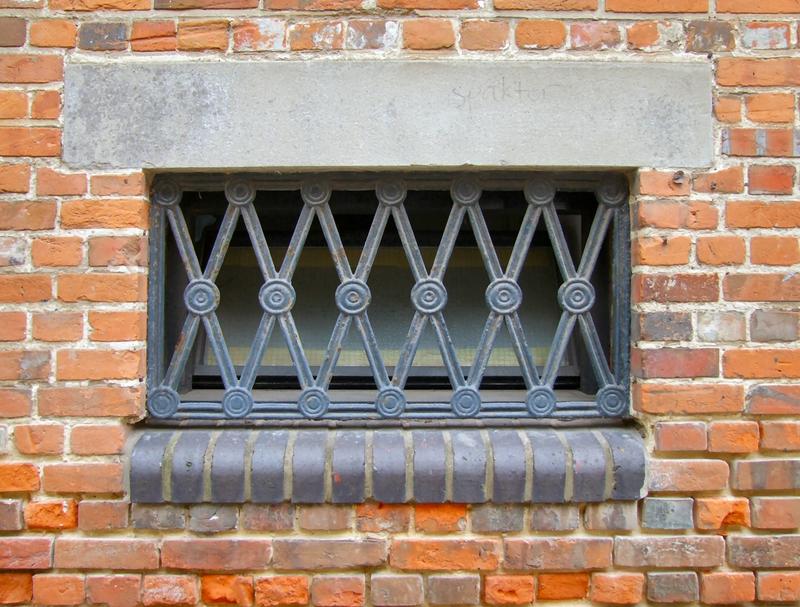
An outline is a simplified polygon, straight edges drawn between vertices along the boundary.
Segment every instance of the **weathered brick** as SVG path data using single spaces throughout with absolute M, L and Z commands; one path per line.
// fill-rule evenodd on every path
M 76 341 L 81 339 L 83 335 L 83 314 L 79 312 L 46 312 L 32 314 L 32 335 L 34 339 L 45 341 L 58 342 Z
M 233 24 L 233 50 L 239 52 L 281 51 L 286 49 L 286 39 L 287 23 L 285 19 L 267 18 L 240 20 Z
M 121 426 L 101 425 L 81 425 L 73 427 L 70 436 L 70 445 L 72 453 L 80 455 L 113 455 L 123 453 L 126 435 L 125 428 Z
M 229 571 L 265 568 L 269 562 L 271 551 L 271 541 L 266 539 L 196 539 L 186 539 L 168 538 L 163 541 L 161 551 L 162 566 L 169 568 L 188 570 L 217 571 Z
M 81 238 L 75 237 L 45 237 L 35 239 L 31 246 L 31 259 L 34 266 L 41 267 L 63 267 L 80 265 L 83 258 L 83 243 Z
M 765 459 L 761 460 L 742 460 L 734 462 L 733 488 L 743 491 L 767 491 L 800 489 L 800 459 Z
M 616 22 L 611 21 L 607 22 L 599 21 L 585 21 L 571 24 L 570 31 L 571 47 L 580 50 L 602 50 L 615 48 L 621 43 L 621 36 L 619 27 Z
M 61 224 L 64 229 L 102 228 L 146 228 L 148 224 L 146 201 L 138 199 L 83 199 L 64 202 L 61 207 Z
M 714 348 L 655 348 L 653 349 L 636 349 L 632 351 L 631 369 L 634 376 L 645 378 L 679 378 L 712 377 L 719 375 L 719 351 Z
M 134 416 L 140 413 L 143 409 L 141 389 L 134 388 L 107 386 L 94 386 L 85 388 L 81 387 L 71 388 L 46 388 L 40 389 L 38 397 L 39 414 L 56 417 L 119 417 Z
M 548 504 L 544 505 L 533 505 L 531 508 L 531 528 L 538 531 L 565 531 L 577 529 L 580 524 L 580 514 L 579 510 L 576 506 L 564 504 Z
M 796 274 L 730 274 L 724 277 L 723 290 L 725 299 L 729 301 L 747 301 L 768 302 L 797 301 L 800 297 L 800 276 Z
M 273 541 L 273 564 L 275 569 L 307 570 L 328 569 L 342 569 L 380 566 L 386 562 L 387 543 L 384 539 L 368 538 L 363 540 L 347 539 L 280 539 Z
M 37 186 L 37 194 L 45 196 L 79 196 L 85 194 L 87 190 L 87 177 L 85 173 L 65 173 L 53 170 L 46 167 L 38 168 L 36 174 Z
M 470 19 L 461 22 L 460 39 L 461 48 L 466 50 L 483 51 L 502 50 L 508 46 L 509 26 L 509 22 L 498 20 Z
M 144 174 L 140 172 L 135 173 L 121 174 L 102 174 L 90 176 L 90 190 L 93 195 L 98 196 L 138 196 L 146 194 L 146 186 Z M 137 24 L 148 23 L 163 23 L 161 22 L 138 22 L 134 24 L 134 32 Z
M 29 164 L 20 163 L 18 164 L 0 164 L 0 193 L 28 193 L 30 184 L 31 170 Z M 0 218 L 2 215 L 2 210 L 0 210 Z
M 695 523 L 698 529 L 718 529 L 730 526 L 750 526 L 750 509 L 748 500 L 744 498 L 696 498 L 695 503 Z
M 38 201 L 34 202 L 22 201 L 18 202 L 10 201 L 1 201 L 0 206 L 0 229 L 7 230 L 42 230 L 51 229 L 55 226 L 56 206 L 53 201 Z
M 658 266 L 681 265 L 688 263 L 691 246 L 691 238 L 684 236 L 667 237 L 663 236 L 641 237 L 636 240 L 633 253 L 635 265 L 651 265 Z
M 669 197 L 676 196 L 685 196 L 690 194 L 690 190 L 691 182 L 684 171 L 666 171 L 644 170 L 638 172 L 638 187 L 640 195 L 649 196 Z
M 671 452 L 707 451 L 707 432 L 706 425 L 702 422 L 680 422 L 658 422 L 655 426 L 655 443 L 657 451 Z
M 584 511 L 584 524 L 586 529 L 594 531 L 615 530 L 623 531 L 632 530 L 636 528 L 638 524 L 638 515 L 636 502 L 606 502 L 605 503 L 587 504 Z
M 800 451 L 800 422 L 786 421 L 764 421 L 760 423 L 761 436 L 760 445 L 763 450 L 788 451 Z
M 36 570 L 49 569 L 52 565 L 52 557 L 53 539 L 44 537 L 2 537 L 0 541 L 0 569 L 19 570 Z
M 468 570 L 493 570 L 497 568 L 500 558 L 500 544 L 498 540 L 468 539 L 417 539 L 395 538 L 392 542 L 389 562 L 393 568 L 408 570 L 433 571 Z
M 744 27 L 740 28 L 740 35 L 743 47 L 751 49 L 763 50 L 770 49 L 789 49 L 791 42 L 791 33 L 789 23 L 755 21 L 753 22 L 745 23 Z
M 214 504 L 201 504 L 192 506 L 189 508 L 189 530 L 199 533 L 214 533 L 236 529 L 238 520 L 238 508 L 235 506 L 226 506 Z
M 104 51 L 119 51 L 126 50 L 128 45 L 128 31 L 127 24 L 123 22 L 99 22 L 97 23 L 82 23 L 79 28 L 78 33 L 78 48 L 85 50 Z
M 141 575 L 124 574 L 122 575 L 91 575 L 86 577 L 87 587 L 87 597 L 90 603 L 97 604 L 106 604 L 110 607 L 136 607 L 140 605 Z
M 400 532 L 407 531 L 410 526 L 412 507 L 408 505 L 400 505 L 372 502 L 356 506 L 356 526 L 359 531 L 370 532 Z
M 701 13 L 708 11 L 708 0 L 664 0 L 655 2 L 652 0 L 607 0 L 606 6 L 607 10 L 616 12 L 671 13 Z
M 203 603 L 248 606 L 254 605 L 254 590 L 253 579 L 247 576 L 227 575 L 204 575 L 201 579 L 201 596 Z
M 82 605 L 85 597 L 85 582 L 83 576 L 64 574 L 38 574 L 33 576 L 33 601 L 39 605 Z
M 678 228 L 685 228 L 699 230 L 707 230 L 717 227 L 718 221 L 718 212 L 715 206 L 711 203 L 699 201 L 688 202 L 682 202 L 667 200 L 659 200 L 651 201 L 645 200 L 638 203 L 635 208 L 636 213 L 634 218 L 639 227 L 647 227 L 673 229 Z
M 228 46 L 228 22 L 224 20 L 209 20 L 207 21 L 188 21 L 179 23 L 177 31 L 177 44 L 178 50 L 191 51 L 226 50 Z
M 18 500 L 0 500 L 0 531 L 17 531 L 23 528 L 22 502 Z M 2 580 L 0 580 L 0 596 L 2 596 Z M 1 599 L 0 604 L 3 604 Z
M 128 538 L 109 539 L 60 537 L 55 541 L 54 563 L 56 567 L 75 569 L 108 569 L 111 562 L 116 570 L 150 570 L 158 568 L 159 559 L 158 554 L 157 542 L 153 540 Z
M 167 575 L 145 575 L 143 579 L 142 592 L 142 601 L 145 607 L 168 606 L 191 606 L 196 604 L 199 598 L 195 578 L 191 576 Z
M 423 580 L 420 575 L 377 574 L 370 577 L 370 585 L 371 603 L 377 607 L 414 607 L 422 604 L 424 600 Z
M 243 504 L 241 512 L 241 527 L 247 530 L 258 531 L 287 531 L 292 529 L 294 525 L 295 511 L 295 507 L 290 504 L 264 505 L 253 504 Z
M 524 49 L 541 49 L 560 48 L 565 45 L 567 37 L 567 30 L 565 25 L 562 21 L 542 19 L 544 20 L 521 20 L 517 23 L 515 31 L 515 40 L 518 47 Z
M 79 503 L 78 514 L 78 525 L 81 530 L 88 531 L 107 531 L 127 528 L 129 518 L 128 516 L 129 506 L 128 502 L 114 501 L 105 501 L 83 500 Z
M 288 45 L 291 50 L 300 51 L 338 50 L 343 48 L 344 42 L 345 25 L 343 21 L 318 21 L 314 22 L 296 23 L 289 27 L 287 35 Z
M 667 460 L 657 459 L 651 459 L 649 466 L 649 487 L 651 491 L 668 492 L 689 492 L 722 490 L 727 487 L 729 472 L 728 463 L 722 460 L 709 460 L 703 459 L 687 460 L 671 459 Z
M 751 572 L 715 572 L 701 574 L 701 601 L 706 604 L 738 604 L 755 600 L 755 575 Z
M 742 166 L 735 166 L 724 169 L 695 174 L 693 180 L 693 188 L 695 192 L 704 193 L 739 193 L 743 191 L 744 187 L 744 174 Z
M 719 280 L 716 274 L 686 274 L 654 275 L 636 274 L 633 281 L 633 301 L 639 302 L 675 303 L 687 302 L 714 302 L 719 300 Z
M 471 506 L 470 515 L 471 531 L 479 533 L 489 533 L 521 531 L 523 527 L 525 510 L 523 506 L 506 504 L 483 504 Z
M 64 427 L 60 424 L 21 424 L 14 427 L 14 440 L 18 451 L 23 454 L 34 455 L 47 455 L 62 454 L 64 445 Z
M 642 527 L 653 529 L 690 529 L 694 527 L 693 512 L 693 500 L 689 498 L 645 498 L 642 511 Z
M 308 577 L 300 575 L 291 576 L 274 576 L 255 579 L 255 604 L 261 607 L 270 607 L 299 605 L 305 605 L 309 602 L 310 594 Z
M 735 47 L 734 30 L 732 23 L 724 21 L 693 21 L 688 23 L 687 30 L 686 49 L 690 52 L 708 53 L 713 52 L 730 51 Z
M 755 310 L 750 319 L 750 332 L 752 341 L 793 341 L 800 338 L 800 313 L 794 311 L 772 310 Z
M 415 529 L 424 533 L 442 533 L 462 531 L 466 528 L 466 521 L 467 515 L 466 506 L 462 504 L 419 504 L 415 506 Z
M 0 379 L 5 380 L 21 380 L 26 381 L 47 379 L 50 373 L 51 369 L 50 353 L 45 351 L 24 351 L 11 350 L 7 351 L 0 351 Z
M 487 575 L 484 579 L 484 602 L 490 605 L 526 605 L 532 603 L 535 597 L 535 580 L 534 576 L 518 575 Z
M 40 83 L 57 82 L 63 80 L 63 60 L 61 56 L 53 55 L 38 55 L 8 54 L 0 57 L 0 82 L 7 83 Z M 8 133 L 16 132 L 23 133 L 24 129 L 8 130 Z M 48 129 L 54 131 L 55 129 Z
M 371 19 L 353 19 L 348 21 L 345 43 L 345 48 L 356 50 L 387 49 L 394 49 L 397 45 L 399 34 L 399 23 L 395 21 L 369 18 Z M 489 44 L 493 40 L 487 39 L 484 43 Z M 462 37 L 462 46 L 464 42 Z
M 42 275 L 0 275 L 0 303 L 32 303 L 50 300 L 52 290 L 51 277 Z
M 480 575 L 431 575 L 427 581 L 427 602 L 433 605 L 476 605 L 480 603 Z
M 684 603 L 695 602 L 699 600 L 699 582 L 696 572 L 678 572 L 674 573 L 656 572 L 647 574 L 647 600 L 658 603 Z
M 178 505 L 161 505 L 133 504 L 130 513 L 132 526 L 136 529 L 144 529 L 165 530 L 182 529 L 186 527 L 186 509 Z
M 591 580 L 589 599 L 597 603 L 621 605 L 631 605 L 638 604 L 643 600 L 645 578 L 643 574 L 639 573 L 593 573 Z
M 614 563 L 619 566 L 628 567 L 691 568 L 703 568 L 722 566 L 726 540 L 719 536 L 673 536 L 627 537 L 618 536 L 614 540 Z
M 697 336 L 699 340 L 709 342 L 725 342 L 744 341 L 746 334 L 746 318 L 744 314 L 739 312 L 724 312 L 708 311 L 706 312 L 699 312 L 697 316 Z
M 146 239 L 139 237 L 95 237 L 89 239 L 89 266 L 143 266 L 147 264 L 147 257 L 148 253 Z
M 123 489 L 123 470 L 121 464 L 109 463 L 72 463 L 68 464 L 48 464 L 44 466 L 43 481 L 43 486 L 46 491 L 53 493 L 121 493 Z
M 752 526 L 757 529 L 771 529 L 790 530 L 800 528 L 800 498 L 796 497 L 752 497 L 751 502 Z
M 504 541 L 505 551 L 504 566 L 511 570 L 579 570 L 602 569 L 610 566 L 613 542 L 610 538 L 565 538 L 554 538 L 508 539 Z
M 352 508 L 349 506 L 325 505 L 309 505 L 300 507 L 299 525 L 301 529 L 313 531 L 330 531 L 351 529 L 352 525 Z
M 314 577 L 311 585 L 311 602 L 316 607 L 358 607 L 365 604 L 365 579 L 363 575 L 325 575 Z
M 742 102 L 740 97 L 732 96 L 718 96 L 714 104 L 714 112 L 716 117 L 720 122 L 729 123 L 737 123 L 741 121 L 742 109 Z
M 795 602 L 800 601 L 800 572 L 796 571 L 789 572 L 759 572 L 757 575 L 757 596 L 759 601 L 790 602 Z
M 692 321 L 691 314 L 684 312 L 676 312 L 658 311 L 656 312 L 641 312 L 634 315 L 632 337 L 633 341 L 688 341 L 692 339 Z
M 728 540 L 728 561 L 733 567 L 749 569 L 775 568 L 782 569 L 791 569 L 800 567 L 800 535 L 776 535 L 774 536 L 731 536 Z

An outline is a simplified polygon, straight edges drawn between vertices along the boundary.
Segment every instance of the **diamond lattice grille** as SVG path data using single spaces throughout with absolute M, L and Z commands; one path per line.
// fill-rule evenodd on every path
M 628 276 L 620 264 L 627 260 L 627 186 L 624 179 L 613 176 L 599 181 L 594 191 L 599 203 L 580 259 L 574 261 L 555 205 L 556 187 L 552 179 L 537 175 L 524 182 L 525 213 L 506 264 L 502 264 L 481 206 L 482 190 L 478 180 L 456 177 L 450 188 L 452 205 L 432 264 L 426 265 L 406 208 L 406 184 L 397 178 L 379 181 L 375 188 L 375 212 L 354 268 L 348 259 L 331 205 L 331 187 L 325 180 L 305 180 L 300 190 L 302 208 L 279 268 L 276 264 L 255 207 L 257 183 L 246 177 L 229 177 L 224 187 L 227 206 L 205 267 L 201 266 L 182 208 L 182 183 L 174 178 L 157 179 L 153 192 L 151 251 L 149 367 L 148 409 L 157 419 L 225 419 L 491 417 L 531 418 L 623 415 L 627 410 L 627 327 L 618 326 L 628 315 L 617 315 L 612 346 L 617 364 L 610 364 L 591 313 L 597 297 L 591 279 L 605 240 L 615 226 L 615 277 Z M 339 280 L 333 298 L 339 313 L 320 365 L 310 365 L 292 313 L 297 296 L 292 281 L 313 222 L 319 224 Z M 235 367 L 217 313 L 221 294 L 215 282 L 240 221 L 247 231 L 263 282 L 258 295 L 261 318 L 243 367 Z M 370 318 L 370 274 L 389 221 L 394 224 L 415 283 L 409 294 L 413 316 L 394 368 L 387 367 Z M 460 231 L 468 227 L 472 232 L 490 283 L 485 293 L 486 317 L 473 360 L 460 360 L 447 324 L 448 293 L 443 280 Z M 527 297 L 556 295 L 523 293 L 519 278 L 539 224 L 544 224 L 562 281 L 557 294 L 561 316 L 543 369 L 537 369 L 519 312 Z M 260 366 L 274 332 L 279 331 L 288 349 L 300 388 L 299 397 L 292 402 L 261 402 L 253 393 Z M 377 390 L 372 402 L 339 401 L 331 398 L 330 386 L 344 342 L 352 331 L 359 337 Z M 407 384 L 424 330 L 432 329 L 450 388 L 445 397 L 426 403 L 408 401 Z M 164 239 L 173 238 L 188 280 L 182 303 L 187 314 L 173 352 L 164 352 Z M 483 401 L 481 387 L 500 331 L 507 331 L 525 388 L 525 399 Z M 580 334 L 598 390 L 592 402 L 559 402 L 554 386 L 568 346 L 575 332 Z M 201 327 L 218 365 L 224 393 L 217 401 L 183 399 L 178 392 Z M 614 284 L 618 310 L 627 305 L 627 284 Z

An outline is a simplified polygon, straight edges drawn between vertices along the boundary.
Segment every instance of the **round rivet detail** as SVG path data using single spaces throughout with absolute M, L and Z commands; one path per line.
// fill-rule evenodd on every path
M 480 199 L 482 191 L 480 185 L 475 179 L 469 178 L 461 178 L 454 181 L 451 187 L 451 198 L 457 203 L 466 206 L 476 204 Z
M 487 304 L 492 311 L 498 314 L 505 315 L 513 313 L 518 309 L 522 302 L 522 293 L 521 289 L 517 283 L 509 279 L 502 278 L 494 281 L 488 286 L 485 296 Z
M 618 207 L 625 203 L 628 199 L 629 195 L 627 180 L 621 175 L 613 175 L 605 178 L 596 190 L 596 195 L 600 202 L 606 206 L 611 208 Z
M 302 184 L 301 189 L 301 196 L 304 202 L 311 206 L 316 206 L 324 204 L 329 201 L 331 193 L 331 189 L 328 183 L 324 182 L 307 182 Z
M 411 299 L 413 304 L 418 311 L 424 314 L 433 314 L 442 310 L 445 306 L 447 302 L 447 293 L 443 285 L 440 281 L 433 279 L 425 279 L 416 284 L 411 291 Z
M 223 413 L 230 418 L 241 418 L 249 414 L 253 407 L 253 398 L 251 393 L 246 389 L 239 387 L 234 387 L 228 389 L 225 393 L 222 402 Z
M 451 410 L 459 417 L 474 417 L 480 411 L 481 405 L 481 398 L 477 389 L 467 386 L 462 386 L 455 391 L 451 399 Z
M 629 404 L 627 395 L 624 389 L 617 385 L 607 385 L 600 389 L 596 395 L 596 401 L 598 409 L 603 416 L 610 417 L 617 417 L 627 412 Z
M 317 387 L 312 387 L 304 390 L 301 394 L 298 400 L 298 407 L 301 414 L 308 418 L 314 419 L 322 417 L 327 412 L 330 401 L 328 395 L 321 389 Z
M 406 184 L 401 180 L 397 179 L 379 182 L 376 187 L 376 194 L 380 202 L 388 206 L 392 206 L 400 204 L 405 200 L 406 194 Z
M 559 303 L 564 310 L 573 314 L 580 314 L 589 311 L 595 303 L 595 292 L 593 286 L 586 280 L 582 278 L 573 278 L 562 284 L 558 291 L 558 299 Z
M 364 311 L 368 306 L 371 300 L 371 294 L 368 286 L 362 281 L 357 279 L 353 279 L 340 284 L 335 293 L 335 300 L 337 305 L 341 312 L 351 315 L 356 315 Z
M 262 307 L 267 313 L 275 315 L 283 314 L 291 310 L 295 302 L 296 295 L 294 289 L 290 283 L 281 279 L 270 279 L 261 288 L 259 292 L 259 301 Z
M 543 176 L 537 176 L 527 181 L 524 187 L 524 194 L 528 204 L 539 206 L 543 206 L 552 203 L 556 193 L 556 189 L 554 183 L 550 178 Z
M 395 418 L 401 415 L 405 409 L 406 405 L 406 399 L 403 393 L 399 388 L 393 387 L 385 387 L 379 391 L 376 400 L 376 410 L 382 417 L 389 418 Z
M 252 183 L 242 178 L 234 177 L 227 181 L 224 187 L 226 199 L 232 204 L 238 206 L 244 206 L 253 202 L 256 195 L 256 190 Z
M 174 416 L 177 412 L 180 402 L 180 396 L 174 389 L 164 386 L 153 389 L 149 394 L 147 402 L 148 411 L 153 417 L 160 418 L 168 418 Z
M 188 311 L 194 314 L 202 316 L 213 312 L 216 308 L 219 302 L 220 293 L 216 285 L 211 281 L 204 279 L 197 279 L 191 281 L 187 286 L 184 292 L 184 302 Z
M 526 400 L 526 405 L 531 416 L 536 417 L 546 417 L 552 414 L 556 406 L 556 397 L 554 392 L 550 387 L 544 386 L 538 386 L 529 391 Z
M 178 184 L 174 179 L 168 178 L 162 178 L 157 180 L 152 189 L 151 196 L 152 202 L 163 207 L 170 207 L 179 204 L 182 197 L 182 191 Z

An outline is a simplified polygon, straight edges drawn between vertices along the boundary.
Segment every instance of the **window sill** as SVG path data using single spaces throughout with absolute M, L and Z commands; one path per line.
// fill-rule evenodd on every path
M 631 428 L 609 427 L 590 429 L 454 429 L 310 430 L 304 429 L 214 430 L 192 429 L 146 430 L 136 437 L 129 460 L 131 501 L 138 503 L 249 503 L 360 503 L 370 499 L 387 503 L 487 503 L 576 503 L 639 499 L 644 493 L 646 457 L 642 438 Z

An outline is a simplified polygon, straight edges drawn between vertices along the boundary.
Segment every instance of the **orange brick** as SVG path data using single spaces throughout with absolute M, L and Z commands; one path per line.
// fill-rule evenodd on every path
M 194 576 L 176 575 L 147 575 L 143 577 L 142 598 L 143 604 L 147 607 L 166 606 L 175 607 L 195 605 L 199 599 L 196 582 Z
M 408 531 L 410 525 L 412 506 L 403 504 L 387 504 L 375 502 L 356 505 L 356 526 L 359 531 L 368 532 L 401 532 Z
M 495 0 L 494 5 L 495 9 L 502 10 L 535 10 L 558 11 L 570 11 L 593 10 L 597 9 L 597 0 Z
M 421 531 L 425 533 L 442 533 L 459 531 L 463 531 L 466 526 L 466 506 L 461 504 L 417 504 L 415 507 L 415 527 L 417 531 Z
M 60 128 L 42 127 L 0 127 L 0 156 L 17 156 L 48 157 L 61 156 L 61 132 Z
M 696 174 L 693 180 L 693 188 L 695 192 L 704 193 L 739 193 L 743 191 L 744 187 L 744 172 L 742 166 L 736 166 L 725 169 Z
M 201 579 L 202 602 L 209 604 L 220 604 L 250 606 L 254 604 L 254 592 L 253 581 L 251 577 L 232 575 L 204 575 Z
M 73 427 L 70 436 L 70 444 L 72 453 L 79 455 L 113 455 L 122 453 L 126 437 L 125 428 L 121 426 L 99 425 L 82 425 Z
M 309 601 L 309 582 L 307 577 L 298 575 L 282 575 L 261 578 L 256 580 L 255 591 L 255 602 L 260 607 L 272 607 L 296 605 L 306 605 Z
M 750 253 L 751 263 L 769 265 L 793 265 L 800 262 L 800 243 L 797 237 L 765 236 L 756 236 L 751 239 L 751 243 Z
M 784 274 L 778 273 L 774 274 L 730 274 L 725 277 L 723 285 L 724 298 L 729 301 L 751 301 L 755 302 L 774 301 L 797 301 L 800 296 L 800 276 L 794 273 Z
M 745 256 L 745 243 L 743 238 L 736 236 L 708 236 L 697 239 L 697 258 L 700 263 L 711 265 L 719 265 L 740 264 L 744 262 Z
M 82 463 L 84 464 L 55 464 L 45 465 L 43 476 L 43 487 L 45 491 L 53 493 L 121 493 L 123 489 L 123 472 L 121 464 Z
M 83 315 L 78 312 L 48 312 L 44 313 L 35 313 L 32 318 L 32 336 L 37 340 L 59 342 L 80 340 L 83 334 Z
M 88 301 L 93 302 L 133 302 L 144 301 L 146 296 L 146 276 L 142 274 L 93 273 L 95 274 L 63 274 L 58 277 L 58 297 L 61 301 L 70 302 Z
M 753 228 L 757 227 L 770 228 L 787 228 L 800 227 L 800 202 L 777 202 L 773 203 L 761 201 L 729 201 L 726 206 L 726 226 L 737 228 Z
M 655 265 L 659 266 L 680 265 L 688 263 L 691 246 L 691 238 L 686 236 L 666 237 L 657 236 L 653 237 L 641 237 L 636 240 L 634 251 L 634 264 L 639 265 Z
M 145 238 L 136 236 L 130 237 L 103 236 L 91 238 L 89 242 L 89 266 L 143 266 L 147 264 L 147 242 Z
M 56 355 L 57 367 L 56 377 L 60 380 L 96 380 L 119 379 L 141 379 L 144 374 L 144 357 L 142 351 L 119 350 L 59 350 Z
M 729 453 L 747 453 L 757 451 L 759 444 L 759 428 L 757 423 L 752 421 L 716 421 L 709 424 L 709 451 Z
M 730 526 L 750 526 L 750 508 L 749 501 L 745 498 L 695 498 L 695 524 L 698 529 L 719 529 Z
M 800 12 L 800 3 L 796 0 L 759 0 L 757 5 L 754 5 L 751 0 L 717 0 L 717 12 L 742 13 L 751 13 L 756 12 L 765 14 L 772 13 L 796 13 Z
M 606 9 L 610 11 L 617 12 L 652 13 L 703 13 L 708 11 L 708 0 L 606 0 Z
M 76 43 L 77 35 L 77 27 L 75 22 L 69 20 L 59 19 L 50 19 L 32 22 L 30 26 L 30 45 L 38 47 L 49 47 L 74 48 Z
M 177 33 L 177 42 L 178 50 L 189 51 L 226 50 L 228 45 L 228 22 L 224 20 L 211 20 L 207 21 L 179 22 Z
M 90 338 L 94 341 L 137 341 L 146 339 L 146 312 L 99 312 L 89 311 Z
M 38 468 L 34 464 L 26 463 L 1 462 L 0 465 L 0 492 L 19 492 L 38 491 L 40 487 L 39 474 Z
M 58 424 L 25 424 L 14 427 L 14 440 L 18 451 L 23 454 L 38 455 L 45 455 L 62 454 L 64 445 L 64 429 L 62 425 Z
M 390 563 L 396 569 L 424 571 L 477 570 L 494 570 L 498 567 L 500 556 L 500 544 L 498 540 L 482 539 L 439 539 L 397 538 L 392 541 Z
M 26 526 L 30 529 L 48 530 L 69 529 L 76 528 L 78 523 L 78 508 L 77 503 L 73 500 L 64 500 L 65 501 L 30 502 L 26 505 L 24 514 Z
M 750 95 L 746 97 L 746 110 L 747 116 L 752 122 L 775 123 L 792 123 L 794 120 L 794 112 L 795 102 L 794 95 L 790 93 L 762 93 L 764 94 Z
M 345 32 L 345 22 L 337 20 L 329 21 L 304 22 L 292 24 L 288 32 L 288 43 L 291 50 L 300 51 L 336 50 L 344 48 Z
M 534 601 L 535 591 L 535 580 L 534 576 L 516 575 L 487 575 L 484 580 L 484 602 L 491 605 L 528 605 Z
M 687 459 L 683 460 L 675 459 L 651 459 L 649 466 L 650 471 L 649 486 L 650 491 L 659 492 L 681 493 L 713 491 L 720 491 L 727 487 L 730 473 L 728 463 L 722 460 L 700 459 Z
M 66 229 L 99 228 L 146 228 L 148 224 L 148 207 L 145 201 L 138 199 L 99 199 L 97 200 L 81 200 L 67 201 L 62 204 L 61 213 L 62 227 Z
M 544 574 L 538 575 L 537 600 L 558 600 L 581 599 L 587 596 L 589 584 L 589 574 L 585 573 L 560 573 Z
M 52 605 L 56 606 L 71 605 L 82 605 L 85 597 L 84 576 L 69 574 L 38 574 L 33 576 L 33 602 L 39 605 Z
M 32 596 L 32 575 L 29 573 L 0 573 L 0 605 L 29 603 Z
M 800 378 L 800 350 L 764 349 L 740 349 L 727 351 L 723 355 L 724 377 L 749 379 L 770 378 L 780 379 L 785 378 Z
M 30 393 L 26 390 L 22 390 L 6 388 L 0 388 L 0 417 L 9 418 L 28 417 L 31 412 L 31 400 Z
M 404 22 L 403 29 L 403 47 L 412 50 L 438 50 L 452 48 L 455 43 L 455 35 L 452 22 L 446 19 L 421 18 Z
M 133 24 L 131 36 L 131 47 L 133 51 L 143 52 L 173 51 L 177 49 L 177 33 L 175 21 L 138 21 Z M 108 176 L 97 176 L 92 178 L 92 193 L 98 195 L 109 195 L 95 190 L 94 179 L 104 180 Z M 136 195 L 142 193 L 138 191 L 134 192 L 119 191 L 114 193 L 118 195 Z
M 508 21 L 501 21 L 478 19 L 466 20 L 461 23 L 461 30 L 460 43 L 462 49 L 479 51 L 502 50 L 508 46 L 509 26 Z
M 726 123 L 737 123 L 741 121 L 742 109 L 742 103 L 740 97 L 730 96 L 719 96 L 714 103 L 714 110 L 716 118 L 721 122 Z
M 800 86 L 800 58 L 785 58 L 751 59 L 725 57 L 718 60 L 717 75 L 717 83 L 722 86 Z
M 766 450 L 787 451 L 800 451 L 800 422 L 788 421 L 763 421 L 761 424 L 761 448 Z
M 152 0 L 50 0 L 49 3 L 50 10 L 79 11 L 112 10 L 150 10 L 152 7 Z
M 10 54 L 0 57 L 0 82 L 9 83 L 38 83 L 57 82 L 63 80 L 63 60 L 61 56 L 53 55 L 29 55 Z
M 28 97 L 26 93 L 22 91 L 0 91 L 0 119 L 14 119 L 25 118 L 28 113 Z
M 55 226 L 56 210 L 56 204 L 51 201 L 37 201 L 33 202 L 25 201 L 16 202 L 12 201 L 1 201 L 0 206 L 0 229 L 7 230 L 41 230 L 50 229 Z
M 0 165 L 0 193 L 26 193 L 29 191 L 31 171 L 29 164 L 6 164 Z
M 41 195 L 64 196 L 73 196 L 86 194 L 87 189 L 87 179 L 86 174 L 82 173 L 73 174 L 63 173 L 47 168 L 41 168 L 37 170 L 37 194 Z
M 445 10 L 474 9 L 479 7 L 477 0 L 378 0 L 377 7 L 388 9 L 410 9 L 433 10 Z M 360 6 L 360 2 L 346 3 L 351 7 L 355 7 Z M 342 0 L 337 1 L 342 2 Z
M 673 172 L 673 171 L 662 172 L 656 171 L 640 171 L 638 175 L 639 181 L 639 193 L 643 195 L 660 196 L 664 197 L 675 196 L 684 196 L 690 194 L 690 180 L 686 174 L 682 171 Z
M 46 238 L 39 238 L 34 240 L 31 247 L 31 257 L 34 266 L 43 267 L 76 266 L 82 262 L 83 254 L 83 244 L 81 238 L 73 237 L 48 237 Z
M 734 413 L 741 412 L 744 408 L 744 389 L 741 385 L 719 384 L 704 384 L 696 383 L 684 386 L 644 383 L 634 385 L 634 407 L 638 410 L 648 413 L 657 414 L 690 414 Z
M 787 572 L 759 572 L 757 580 L 758 601 L 770 601 L 787 603 L 800 601 L 800 571 L 789 571 Z
M 94 386 L 92 387 L 48 388 L 40 388 L 38 398 L 39 404 L 38 408 L 40 415 L 55 417 L 124 417 L 140 415 L 143 411 L 143 391 L 139 388 L 124 388 L 109 386 Z
M 637 219 L 641 227 L 648 227 L 673 229 L 677 228 L 702 229 L 712 229 L 718 226 L 718 212 L 713 204 L 705 202 L 683 202 L 658 200 L 656 201 L 642 201 L 637 206 Z
M 0 341 L 19 341 L 24 339 L 26 330 L 27 320 L 25 312 L 0 312 Z
M 627 46 L 631 49 L 642 50 L 650 48 L 656 45 L 660 38 L 658 23 L 651 21 L 638 22 L 631 25 L 626 28 L 626 34 Z
M 522 20 L 517 23 L 515 34 L 515 40 L 518 48 L 535 49 L 559 48 L 563 47 L 566 41 L 567 31 L 564 23 L 556 20 Z
M 44 120 L 49 119 L 57 119 L 61 115 L 62 103 L 61 93 L 58 91 L 38 91 L 34 93 L 31 109 L 31 118 L 38 119 Z
M 142 196 L 146 194 L 146 185 L 143 173 L 131 173 L 129 174 L 101 175 L 93 175 L 90 179 L 90 189 L 92 194 L 98 196 Z
M 599 603 L 622 605 L 632 605 L 640 603 L 643 599 L 644 583 L 644 575 L 640 573 L 594 573 L 591 579 L 590 600 Z
M 755 575 L 751 572 L 718 572 L 701 574 L 701 601 L 706 604 L 735 604 L 749 602 L 755 600 Z

